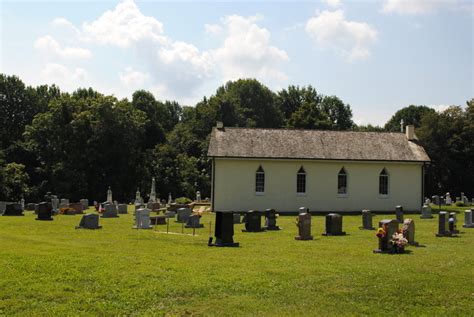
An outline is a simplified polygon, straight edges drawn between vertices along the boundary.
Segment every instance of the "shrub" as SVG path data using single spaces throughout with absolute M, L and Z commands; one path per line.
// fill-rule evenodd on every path
M 462 201 L 458 201 L 454 204 L 458 207 L 464 207 L 465 205 Z
M 184 197 L 178 197 L 180 198 L 176 198 L 175 201 L 178 204 L 188 204 L 193 202 L 190 198 Z

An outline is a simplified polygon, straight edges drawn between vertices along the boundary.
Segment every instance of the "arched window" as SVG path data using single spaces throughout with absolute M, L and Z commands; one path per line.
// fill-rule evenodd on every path
M 306 193 L 306 173 L 303 167 L 301 166 L 297 173 L 296 186 L 297 190 L 297 194 L 302 194 Z
M 261 165 L 260 165 L 256 172 L 256 174 L 255 189 L 256 193 L 264 193 L 265 185 L 265 173 Z
M 388 195 L 388 184 L 389 176 L 385 168 L 383 168 L 379 175 L 379 194 L 382 195 Z
M 338 194 L 343 194 L 341 195 L 347 194 L 347 175 L 346 171 L 343 166 L 339 172 L 338 175 Z

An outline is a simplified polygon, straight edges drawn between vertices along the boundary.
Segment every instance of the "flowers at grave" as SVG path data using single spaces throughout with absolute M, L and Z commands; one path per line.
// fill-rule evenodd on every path
M 376 231 L 376 236 L 380 239 L 384 238 L 386 234 L 385 230 L 382 228 L 378 228 L 377 233 Z
M 394 252 L 398 253 L 402 253 L 404 252 L 404 248 L 408 243 L 408 241 L 400 230 L 392 235 L 392 239 L 389 241 L 391 242 L 393 246 Z

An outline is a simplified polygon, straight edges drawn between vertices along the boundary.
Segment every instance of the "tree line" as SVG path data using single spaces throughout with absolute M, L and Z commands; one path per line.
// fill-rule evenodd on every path
M 194 106 L 185 106 L 173 101 L 159 101 L 149 91 L 139 90 L 133 93 L 131 100 L 105 95 L 91 88 L 80 88 L 72 93 L 63 92 L 56 85 L 26 86 L 18 77 L 0 74 L 0 200 L 16 201 L 23 197 L 28 201 L 38 201 L 47 191 L 74 200 L 86 197 L 92 200 L 104 201 L 107 188 L 111 186 L 115 198 L 121 201 L 128 201 L 133 198 L 137 189 L 145 196 L 150 192 L 151 177 L 157 178 L 157 195 L 165 200 L 170 192 L 173 197 L 194 197 L 196 190 L 201 191 L 202 197 L 210 197 L 211 164 L 206 155 L 210 131 L 217 121 L 222 121 L 225 126 L 367 131 L 400 131 L 400 120 L 417 127 L 416 134 L 434 162 L 427 168 L 426 194 L 463 191 L 468 195 L 474 195 L 474 99 L 468 101 L 466 107 L 453 106 L 441 112 L 425 106 L 410 105 L 396 112 L 384 126 L 360 126 L 353 123 L 351 107 L 336 96 L 325 96 L 311 86 L 304 87 L 290 86 L 275 92 L 254 79 L 242 79 L 231 81 L 220 87 L 209 97 L 205 97 Z

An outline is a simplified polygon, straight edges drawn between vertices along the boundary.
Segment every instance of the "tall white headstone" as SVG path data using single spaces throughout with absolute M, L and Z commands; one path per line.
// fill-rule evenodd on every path
M 452 200 L 450 196 L 450 195 L 449 191 L 448 193 L 446 193 L 445 197 L 445 201 L 446 205 L 450 205 L 452 204 Z
M 153 176 L 152 181 L 152 183 L 151 188 L 149 201 L 147 202 L 152 203 L 156 202 L 156 192 L 155 183 L 155 179 Z
M 135 204 L 141 204 L 141 195 L 139 189 L 137 188 L 135 200 Z
M 111 203 L 113 203 L 112 192 L 110 185 L 107 191 L 107 201 Z

